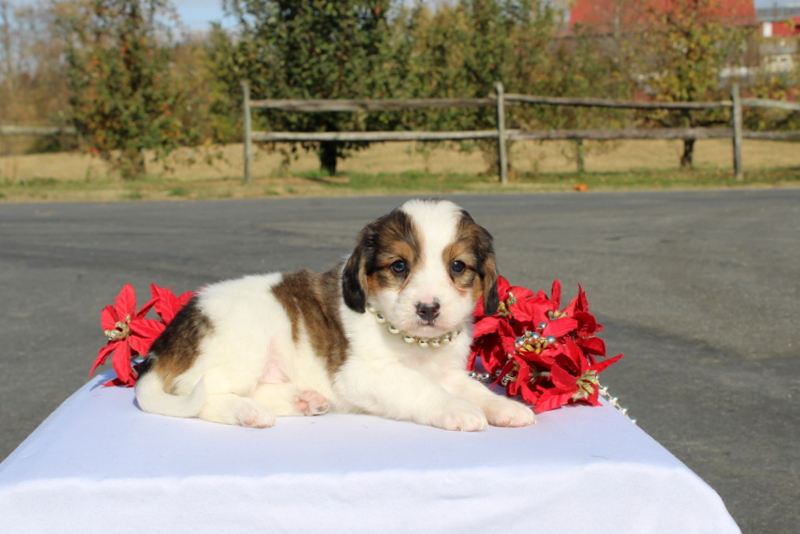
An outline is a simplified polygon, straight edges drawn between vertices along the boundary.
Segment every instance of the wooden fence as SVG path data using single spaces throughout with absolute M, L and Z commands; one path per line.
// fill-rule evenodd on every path
M 742 107 L 773 108 L 800 112 L 800 103 L 760 99 L 740 98 L 738 84 L 732 84 L 730 101 L 714 102 L 648 102 L 622 101 L 592 98 L 548 97 L 504 93 L 502 84 L 495 83 L 496 95 L 492 98 L 452 99 L 364 100 L 251 100 L 248 82 L 242 82 L 243 97 L 244 149 L 244 184 L 252 181 L 252 142 L 281 142 L 362 141 L 367 142 L 463 140 L 474 139 L 497 139 L 499 181 L 505 185 L 508 181 L 508 162 L 506 142 L 528 140 L 578 140 L 689 139 L 729 138 L 733 140 L 733 164 L 735 177 L 740 181 L 743 177 L 741 147 L 743 139 L 782 140 L 800 140 L 800 131 L 780 132 L 756 132 L 743 130 Z M 333 132 L 272 132 L 252 131 L 251 108 L 263 108 L 297 112 L 333 112 L 382 111 L 410 109 L 453 108 L 456 107 L 496 107 L 496 129 L 490 130 L 439 132 L 413 131 Z M 731 128 L 684 128 L 577 130 L 510 130 L 505 128 L 505 102 L 544 105 L 634 109 L 700 110 L 731 108 Z

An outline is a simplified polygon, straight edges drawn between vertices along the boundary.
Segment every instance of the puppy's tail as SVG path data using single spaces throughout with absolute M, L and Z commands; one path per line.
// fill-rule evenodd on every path
M 157 372 L 151 371 L 140 376 L 136 383 L 135 390 L 136 399 L 140 407 L 145 412 L 178 417 L 197 417 L 202 410 L 205 400 L 205 386 L 202 378 L 188 396 L 180 396 L 167 393 L 164 389 L 163 381 Z

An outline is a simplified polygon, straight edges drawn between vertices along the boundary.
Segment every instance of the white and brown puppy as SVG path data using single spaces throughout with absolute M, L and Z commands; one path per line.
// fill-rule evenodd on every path
M 497 308 L 497 273 L 491 236 L 463 210 L 449 201 L 413 200 L 368 225 L 359 236 L 357 246 L 346 262 L 323 274 L 306 271 L 251 276 L 208 286 L 186 305 L 153 344 L 135 389 L 140 408 L 147 412 L 256 427 L 273 426 L 276 416 L 316 415 L 331 411 L 341 413 L 366 413 L 454 430 L 477 431 L 488 426 L 524 426 L 536 422 L 531 408 L 496 394 L 469 377 L 465 369 L 471 342 L 471 313 L 481 297 L 488 312 Z

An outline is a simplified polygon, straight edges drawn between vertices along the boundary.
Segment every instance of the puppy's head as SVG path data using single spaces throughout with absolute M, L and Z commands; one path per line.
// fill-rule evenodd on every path
M 365 227 L 359 236 L 357 246 L 345 265 L 342 282 L 343 295 L 346 305 L 358 312 L 364 312 L 368 301 L 383 313 L 392 324 L 413 335 L 433 337 L 458 328 L 470 316 L 478 299 L 482 298 L 487 315 L 495 312 L 498 304 L 496 264 L 491 235 L 474 221 L 468 213 L 451 202 L 431 200 L 411 200 Z

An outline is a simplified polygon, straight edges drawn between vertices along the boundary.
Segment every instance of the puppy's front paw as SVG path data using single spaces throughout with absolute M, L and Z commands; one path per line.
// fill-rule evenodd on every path
M 503 397 L 498 396 L 496 399 L 493 399 L 484 406 L 484 412 L 489 423 L 494 426 L 505 427 L 521 427 L 530 425 L 536 423 L 536 419 L 532 409 L 516 401 Z
M 443 406 L 442 412 L 433 418 L 432 425 L 446 430 L 471 432 L 483 430 L 489 425 L 486 417 L 479 407 L 465 399 L 459 398 L 453 398 Z

